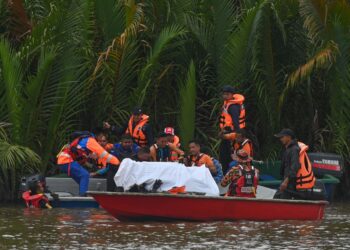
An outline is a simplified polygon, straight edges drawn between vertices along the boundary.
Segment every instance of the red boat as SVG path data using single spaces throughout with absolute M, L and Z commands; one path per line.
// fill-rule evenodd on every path
M 228 197 L 211 197 L 199 195 L 187 195 L 159 193 L 139 193 L 105 192 L 88 192 L 101 206 L 116 218 L 121 221 L 144 221 L 148 220 L 157 221 L 167 221 L 171 220 L 190 221 L 224 221 L 247 220 L 263 221 L 280 220 L 319 220 L 323 218 L 325 206 L 329 203 L 325 201 L 278 200 L 274 200 Z

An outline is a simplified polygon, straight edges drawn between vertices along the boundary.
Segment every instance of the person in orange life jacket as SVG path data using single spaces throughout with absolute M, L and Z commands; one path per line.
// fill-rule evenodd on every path
M 149 122 L 149 116 L 144 114 L 143 110 L 139 107 L 135 107 L 133 110 L 132 114 L 127 124 L 124 126 L 120 128 L 116 128 L 115 126 L 111 126 L 108 122 L 104 122 L 104 128 L 109 129 L 113 132 L 117 133 L 119 135 L 126 134 L 130 134 L 133 139 L 134 143 L 141 147 L 146 147 L 146 146 L 150 147 L 153 144 L 154 140 L 153 136 L 152 129 Z
M 232 196 L 252 198 L 256 198 L 256 191 L 258 183 L 259 177 L 259 173 L 258 169 L 255 169 L 251 164 L 252 159 L 247 153 L 247 152 L 241 149 L 242 150 L 238 150 L 237 155 L 238 165 L 232 168 L 225 176 L 221 182 L 221 186 L 225 187 L 230 184 L 229 188 L 225 196 Z
M 133 143 L 131 136 L 128 134 L 123 135 L 120 143 L 112 144 L 107 142 L 107 136 L 105 133 L 101 133 L 102 136 L 99 139 L 97 135 L 98 143 L 105 148 L 110 154 L 118 158 L 120 162 L 126 158 L 130 158 L 134 159 L 134 158 L 139 147 Z M 107 191 L 111 191 L 111 192 L 115 191 L 116 186 L 114 181 L 114 177 L 118 170 L 119 166 L 109 164 L 105 167 L 100 169 L 94 173 L 89 174 L 93 177 L 105 175 L 107 180 Z
M 126 158 L 129 158 L 135 160 L 136 158 L 137 152 L 138 152 L 140 148 L 137 144 L 133 143 L 132 137 L 128 134 L 124 134 L 121 138 L 120 143 L 115 143 L 117 144 L 111 145 L 113 146 L 108 152 L 114 156 L 115 156 L 121 161 Z M 101 169 L 99 170 L 94 174 L 92 176 L 98 175 L 102 175 L 106 174 L 109 170 L 108 166 L 107 168 Z
M 176 135 L 175 134 L 174 128 L 170 127 L 166 127 L 164 130 L 164 133 L 167 134 L 167 139 L 169 143 L 173 144 L 178 148 L 180 148 L 181 144 L 180 143 L 180 138 Z M 175 151 L 171 151 L 170 154 L 171 154 L 170 159 L 170 161 L 174 162 L 178 160 L 179 156 L 177 152 Z
M 245 100 L 244 96 L 239 94 L 235 94 L 235 89 L 231 86 L 224 86 L 222 89 L 222 97 L 224 101 L 219 121 L 220 133 L 221 134 L 225 133 L 225 130 L 228 129 L 232 130 L 233 133 L 241 129 L 245 128 L 246 124 L 245 123 L 245 113 L 244 100 Z M 226 173 L 228 169 L 229 164 L 231 161 L 231 140 L 222 139 L 219 150 L 220 152 L 219 159 L 222 164 L 224 173 Z
M 180 156 L 178 159 L 179 161 L 183 160 L 184 154 L 184 152 L 178 148 L 173 144 L 168 142 L 167 136 L 168 136 L 166 133 L 162 132 L 158 134 L 156 141 L 156 143 L 150 147 L 150 154 L 153 161 L 164 162 L 172 161 L 171 160 L 171 151 L 175 151 Z
M 108 153 L 96 140 L 93 134 L 86 132 L 75 133 L 73 137 L 75 138 L 71 143 L 65 146 L 57 156 L 57 163 L 61 171 L 68 174 L 68 176 L 72 177 L 79 185 L 79 193 L 81 196 L 85 196 L 88 189 L 89 179 L 89 174 L 87 170 L 83 166 L 91 155 L 94 155 L 100 159 L 101 159 L 103 166 L 109 163 L 115 165 L 119 165 L 120 161 L 114 156 Z
M 114 146 L 113 144 L 108 142 L 108 134 L 102 131 L 96 133 L 96 140 L 106 151 L 110 153 Z M 98 169 L 100 169 L 104 167 L 103 164 L 102 159 L 100 159 L 95 156 L 94 159 L 95 157 L 97 161 L 98 162 L 94 164 L 96 164 Z
M 114 145 L 113 144 L 108 142 L 108 134 L 104 132 L 101 132 L 96 135 L 96 141 L 108 152 L 109 152 L 113 149 Z
M 29 187 L 29 191 L 27 191 L 22 194 L 22 198 L 23 198 L 25 202 L 27 207 L 29 208 L 33 207 L 34 208 L 43 208 L 52 209 L 52 205 L 51 207 L 48 197 L 44 194 L 44 189 L 45 189 L 43 185 L 40 181 L 36 181 L 36 182 L 31 183 Z
M 283 181 L 280 187 L 278 192 L 276 193 L 275 198 L 286 199 L 303 199 L 303 191 L 308 190 L 313 188 L 315 184 L 315 178 L 312 169 L 311 163 L 306 153 L 308 147 L 304 144 L 296 141 L 295 135 L 293 131 L 289 129 L 283 129 L 282 131 L 275 135 L 275 137 L 279 138 L 285 149 L 284 150 L 281 163 L 281 176 L 283 177 Z
M 137 153 L 140 147 L 133 143 L 133 141 L 130 135 L 128 134 L 124 134 L 121 139 L 120 143 L 116 143 L 110 152 L 111 154 L 115 156 L 121 161 L 126 158 L 129 158 L 135 160 L 136 158 Z M 106 175 L 107 181 L 107 191 L 115 191 L 116 185 L 115 187 L 114 177 L 118 170 L 119 166 L 109 165 L 106 168 L 98 170 L 97 172 L 93 174 L 93 176 L 100 175 Z
M 237 165 L 238 164 L 237 157 L 237 152 L 242 149 L 246 152 L 247 152 L 250 157 L 253 157 L 253 145 L 251 141 L 251 140 L 246 137 L 246 133 L 244 129 L 241 129 L 235 132 L 230 132 L 221 134 L 221 138 L 231 141 L 232 145 L 231 146 L 231 158 L 233 161 L 229 163 L 230 168 Z
M 189 142 L 189 150 L 190 154 L 185 160 L 185 165 L 189 167 L 194 166 L 200 167 L 204 165 L 209 169 L 212 175 L 216 175 L 218 173 L 217 172 L 216 168 L 212 159 L 209 155 L 202 153 L 201 152 L 201 146 L 199 142 L 194 140 Z

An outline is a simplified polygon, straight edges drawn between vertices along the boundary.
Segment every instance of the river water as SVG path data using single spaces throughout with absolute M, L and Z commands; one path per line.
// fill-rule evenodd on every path
M 290 249 L 294 248 L 303 249 L 350 249 L 350 203 L 338 203 L 330 206 L 326 209 L 326 215 L 324 221 L 289 221 L 255 222 L 244 221 L 234 222 L 189 223 L 185 222 L 175 223 L 120 223 L 101 209 L 59 209 L 47 210 L 25 209 L 21 207 L 0 207 L 0 249 L 136 249 L 218 249 Z

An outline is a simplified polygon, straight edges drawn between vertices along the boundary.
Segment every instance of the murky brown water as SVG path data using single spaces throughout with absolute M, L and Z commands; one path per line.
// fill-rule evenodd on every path
M 350 249 L 350 203 L 338 203 L 327 208 L 325 220 L 317 222 L 303 222 L 299 221 L 249 222 L 245 221 L 235 222 L 193 223 L 120 223 L 101 209 L 88 209 L 80 210 L 76 209 L 30 210 L 19 207 L 6 208 L 0 208 L 0 249 L 132 249 L 136 248 L 169 249 L 214 249 L 218 248 L 225 249 L 237 248 L 246 249 L 289 249 L 293 248 L 304 249 Z

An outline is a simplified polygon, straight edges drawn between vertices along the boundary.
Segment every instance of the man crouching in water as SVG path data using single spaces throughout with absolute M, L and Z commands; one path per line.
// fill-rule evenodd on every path
M 36 181 L 31 183 L 29 187 L 29 191 L 24 192 L 22 196 L 28 208 L 43 208 L 52 209 L 52 206 L 50 205 L 48 197 L 44 194 L 45 187 L 44 186 L 41 181 Z
M 229 188 L 225 196 L 231 196 L 252 198 L 256 198 L 256 191 L 258 183 L 259 177 L 259 171 L 251 165 L 252 160 L 248 154 L 245 150 L 239 150 L 237 153 L 238 165 L 230 170 L 225 176 L 221 183 L 222 186 L 225 187 L 230 184 Z

